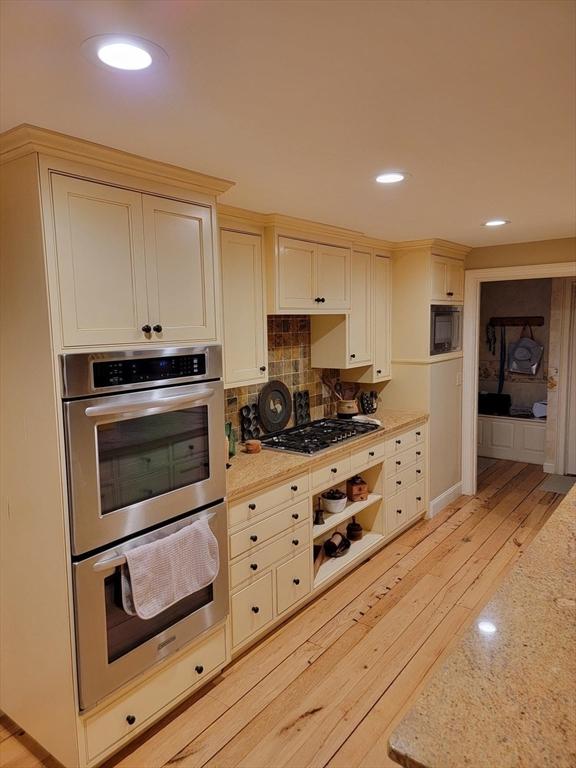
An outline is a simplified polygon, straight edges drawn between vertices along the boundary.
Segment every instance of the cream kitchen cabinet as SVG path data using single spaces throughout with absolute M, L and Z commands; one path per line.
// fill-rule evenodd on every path
M 292 314 L 296 313 L 317 314 L 343 313 L 350 311 L 350 281 L 351 257 L 349 248 L 335 245 L 326 245 L 278 235 L 275 231 L 267 234 L 268 314 Z
M 211 207 L 182 202 L 64 175 L 51 174 L 62 341 L 64 347 L 96 346 L 153 342 L 182 342 L 216 340 L 216 306 L 211 214 Z
M 431 258 L 431 303 L 438 302 L 450 304 L 462 303 L 464 298 L 464 266 L 463 261 L 433 254 Z
M 256 234 L 245 233 L 222 229 L 221 234 L 222 286 L 224 313 L 223 344 L 225 386 L 232 387 L 262 383 L 267 380 L 267 330 L 264 303 L 264 281 L 262 247 L 262 237 Z

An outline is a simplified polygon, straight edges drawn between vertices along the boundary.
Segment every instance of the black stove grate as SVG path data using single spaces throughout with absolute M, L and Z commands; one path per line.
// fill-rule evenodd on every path
M 262 445 L 266 448 L 306 454 L 313 454 L 331 447 L 336 444 L 370 433 L 379 427 L 375 424 L 344 419 L 321 419 L 302 426 L 298 426 L 261 438 Z

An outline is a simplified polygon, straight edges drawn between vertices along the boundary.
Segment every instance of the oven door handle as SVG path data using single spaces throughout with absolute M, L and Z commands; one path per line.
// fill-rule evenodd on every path
M 85 409 L 85 415 L 90 418 L 96 418 L 121 415 L 127 415 L 138 412 L 142 412 L 151 414 L 171 410 L 177 407 L 188 404 L 192 404 L 200 400 L 206 400 L 213 396 L 215 390 L 203 389 L 191 394 L 165 397 L 143 399 L 135 402 L 115 405 L 96 405 L 90 406 Z
M 110 570 L 125 564 L 127 562 L 125 554 L 120 554 L 95 562 L 92 567 L 94 572 L 100 572 Z M 210 513 L 202 516 L 190 522 L 173 532 L 174 533 L 181 531 L 196 522 L 202 519 L 210 521 L 215 515 L 214 511 Z M 150 543 L 166 538 L 173 534 L 168 533 L 166 536 L 153 539 Z

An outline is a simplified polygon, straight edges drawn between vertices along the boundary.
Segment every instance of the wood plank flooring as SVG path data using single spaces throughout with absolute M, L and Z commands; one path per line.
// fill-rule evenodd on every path
M 397 766 L 387 756 L 387 740 L 392 729 L 407 710 L 433 670 L 493 592 L 501 580 L 550 515 L 563 496 L 537 489 L 546 475 L 534 465 L 499 460 L 480 474 L 478 492 L 474 497 L 462 496 L 433 519 L 418 523 L 247 652 L 204 689 L 105 764 L 105 768 L 283 768 L 372 768 Z M 4 717 L 0 721 L 0 768 L 54 768 L 56 762 Z

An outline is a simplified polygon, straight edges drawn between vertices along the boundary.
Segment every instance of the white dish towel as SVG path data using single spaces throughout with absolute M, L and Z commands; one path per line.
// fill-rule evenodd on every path
M 207 518 L 203 518 L 170 535 L 125 552 L 127 562 L 122 568 L 121 578 L 123 607 L 126 613 L 145 619 L 151 619 L 180 600 L 204 588 L 214 581 L 219 571 L 219 553 L 217 540 L 211 530 Z

